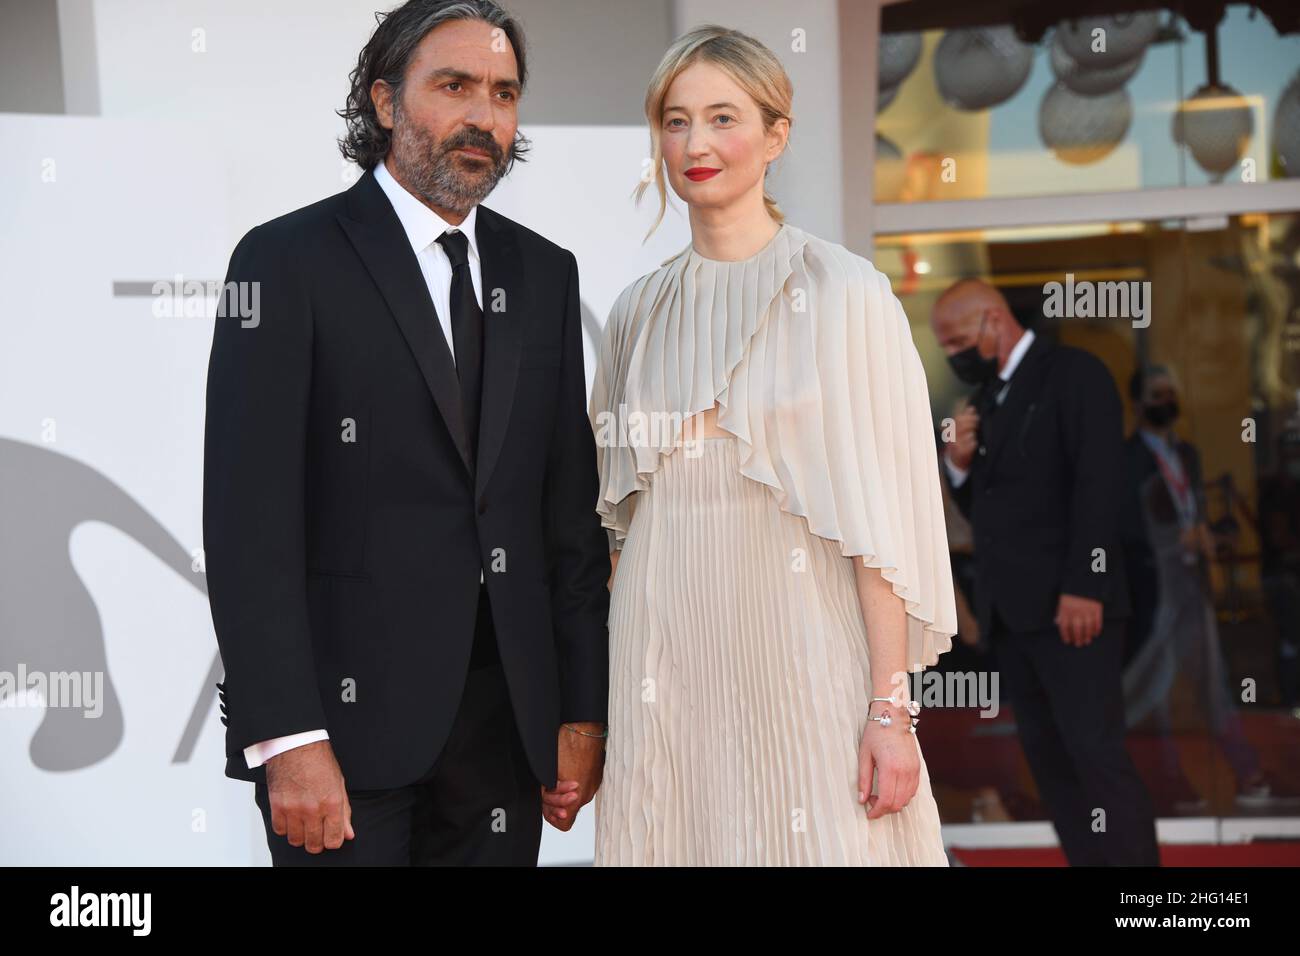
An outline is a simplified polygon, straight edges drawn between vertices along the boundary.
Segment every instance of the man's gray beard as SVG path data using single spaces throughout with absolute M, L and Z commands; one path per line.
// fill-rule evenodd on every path
M 458 145 L 455 134 L 442 143 L 437 143 L 422 129 L 405 121 L 400 108 L 394 112 L 393 155 L 398 175 L 404 186 L 433 206 L 451 211 L 463 216 L 489 195 L 506 172 L 509 162 L 508 151 L 500 162 L 482 165 L 483 173 L 467 173 L 459 165 L 452 151 Z

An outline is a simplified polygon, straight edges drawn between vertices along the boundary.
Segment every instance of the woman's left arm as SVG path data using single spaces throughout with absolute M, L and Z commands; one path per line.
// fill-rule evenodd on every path
M 872 698 L 891 697 L 895 703 L 871 703 L 870 714 L 876 717 L 887 711 L 893 717 L 887 727 L 877 720 L 867 720 L 861 738 L 859 753 L 859 802 L 867 804 L 869 820 L 904 808 L 916 793 L 920 778 L 920 758 L 915 736 L 910 730 L 911 721 L 905 707 L 910 698 L 906 667 L 907 620 L 904 602 L 878 568 L 866 567 L 860 557 L 849 557 L 855 569 L 856 586 L 867 634 Z M 871 790 L 873 772 L 879 776 L 878 793 L 873 797 Z

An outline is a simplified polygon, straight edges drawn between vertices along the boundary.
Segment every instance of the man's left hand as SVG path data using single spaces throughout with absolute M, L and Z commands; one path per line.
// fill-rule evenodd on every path
M 1086 646 L 1101 632 L 1103 621 L 1103 603 L 1093 599 L 1062 593 L 1059 600 L 1055 622 L 1065 643 L 1079 647 Z
M 558 729 L 558 781 L 554 788 L 542 787 L 543 818 L 561 832 L 571 829 L 579 809 L 593 798 L 600 784 L 603 768 L 605 738 L 574 732 L 583 730 L 587 734 L 602 734 L 606 726 L 598 722 L 570 722 L 567 726 L 563 725 Z

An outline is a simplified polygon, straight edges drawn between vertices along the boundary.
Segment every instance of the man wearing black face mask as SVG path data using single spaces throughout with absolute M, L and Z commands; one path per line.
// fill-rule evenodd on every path
M 1138 492 L 1159 470 L 1160 461 L 1155 450 L 1166 444 L 1170 452 L 1167 466 L 1175 472 L 1175 487 L 1200 488 L 1199 459 L 1189 445 L 1190 456 L 1183 461 L 1173 453 L 1179 444 L 1170 429 L 1179 412 L 1178 398 L 1168 375 L 1162 367 L 1154 366 L 1145 370 L 1139 368 L 1130 379 L 1130 395 L 1139 425 L 1125 442 L 1129 478 L 1121 524 L 1132 613 L 1126 631 L 1125 666 L 1149 638 L 1160 594 L 1155 558 L 1146 532 L 1142 502 Z M 1169 507 L 1173 508 L 1179 497 L 1175 495 L 1170 498 Z
M 1221 647 L 1208 569 L 1214 551 L 1208 526 L 1200 456 L 1194 445 L 1178 437 L 1173 427 L 1179 413 L 1178 395 L 1172 371 L 1159 365 L 1137 369 L 1130 380 L 1130 394 L 1138 415 L 1138 426 L 1126 443 L 1130 479 L 1122 528 L 1133 605 L 1131 661 L 1127 662 L 1122 680 L 1129 726 L 1152 717 L 1161 754 L 1157 787 L 1163 806 L 1167 800 L 1174 813 L 1202 812 L 1209 802 L 1197 792 L 1183 770 L 1173 738 L 1169 699 L 1176 678 L 1183 673 L 1196 689 L 1197 705 L 1236 779 L 1236 803 L 1243 809 L 1265 809 L 1275 801 L 1274 786 L 1262 769 L 1257 752 L 1247 738 L 1229 690 L 1228 674 Z
M 954 501 L 974 526 L 977 618 L 997 654 L 1001 674 L 1013 698 L 1021 744 L 1065 853 L 1071 865 L 1159 865 L 1152 803 L 1123 744 L 1125 726 L 1120 677 L 1124 619 L 1129 611 L 1118 522 L 1124 474 L 1122 407 L 1107 368 L 1089 352 L 1051 344 L 1020 324 L 1000 292 L 977 280 L 962 280 L 939 296 L 931 325 L 957 377 L 979 387 L 970 405 L 958 416 L 943 457 Z

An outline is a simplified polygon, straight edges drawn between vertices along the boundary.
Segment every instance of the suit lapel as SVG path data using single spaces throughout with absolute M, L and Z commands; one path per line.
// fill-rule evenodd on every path
M 1037 399 L 1042 371 L 1042 357 L 1047 347 L 1042 336 L 1036 335 L 1012 376 L 1006 397 L 996 413 L 988 448 L 988 465 L 992 466 L 1010 434 L 1020 431 L 1023 419 Z
M 458 381 L 451 352 L 441 328 L 419 264 L 396 213 L 369 170 L 348 193 L 349 216 L 338 215 L 339 222 L 374 280 L 408 344 L 466 468 L 472 473 Z
M 479 205 L 476 222 L 476 236 L 480 258 L 482 297 L 484 317 L 484 370 L 476 486 L 476 498 L 482 495 L 497 462 L 507 431 L 515 393 L 527 304 L 524 300 L 523 261 L 512 229 L 497 214 Z

